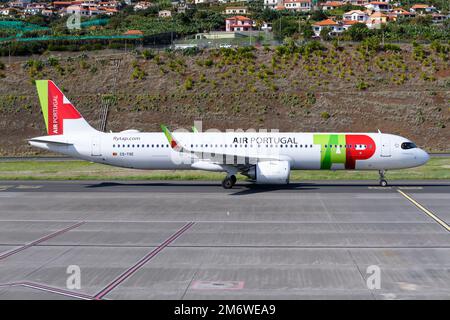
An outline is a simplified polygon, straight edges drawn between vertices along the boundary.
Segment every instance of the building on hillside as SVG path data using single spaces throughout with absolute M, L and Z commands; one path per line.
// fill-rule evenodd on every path
M 365 7 L 369 10 L 380 12 L 387 12 L 391 10 L 391 6 L 389 3 L 378 1 L 372 1 L 365 5 Z
M 194 3 L 197 4 L 203 4 L 216 3 L 219 1 L 217 0 L 194 0 Z
M 143 32 L 140 30 L 129 30 L 125 32 L 124 31 L 124 35 L 128 35 L 143 36 Z
M 51 9 L 43 9 L 41 13 L 44 16 L 51 17 L 51 16 L 55 15 L 55 11 Z
M 255 0 L 217 0 L 215 1 L 222 4 L 231 3 L 247 3 Z
M 415 13 L 418 14 L 423 14 L 437 12 L 437 10 L 434 6 L 425 4 L 414 4 L 410 9 L 410 11 Z
M 280 4 L 281 4 L 282 1 L 280 0 L 264 0 L 264 4 L 263 4 L 265 9 L 270 9 L 275 10 L 276 6 Z
M 52 3 L 54 4 L 53 5 L 54 9 L 58 11 L 62 9 L 65 9 L 70 6 L 75 5 L 81 5 L 82 3 L 82 1 L 56 1 Z
M 333 10 L 342 6 L 346 4 L 345 2 L 339 1 L 327 1 L 324 3 L 322 3 L 319 5 L 323 11 Z
M 433 13 L 432 15 L 432 19 L 433 23 L 442 23 L 448 19 L 450 19 L 450 15 L 446 15 L 438 13 Z
M 321 31 L 325 28 L 329 28 L 330 30 L 330 35 L 341 33 L 345 30 L 344 29 L 343 26 L 331 19 L 325 19 L 327 20 L 320 21 L 313 24 L 312 27 L 315 34 L 315 36 L 320 36 Z
M 17 0 L 9 2 L 9 6 L 13 8 L 24 8 L 28 6 L 31 2 L 31 0 Z
M 359 22 L 364 23 L 368 20 L 369 16 L 369 15 L 366 11 L 356 10 L 352 10 L 343 14 L 343 20 L 351 21 L 355 21 Z
M 359 23 L 364 23 L 359 21 L 353 20 L 342 20 L 341 23 L 344 30 L 346 30 L 352 26 Z
M 253 24 L 254 24 L 253 20 L 247 17 L 243 16 L 233 16 L 235 17 L 225 18 L 226 30 L 228 32 L 245 31 L 249 31 L 253 30 Z
M 11 15 L 14 10 L 15 9 L 7 8 L 0 8 L 0 15 L 8 16 Z
M 103 13 L 106 13 L 106 11 L 100 9 L 94 6 L 74 5 L 70 5 L 72 6 L 68 6 L 65 10 L 66 15 L 79 14 L 80 16 L 84 16 L 87 17 L 99 15 Z
M 248 14 L 248 8 L 246 7 L 226 7 L 225 10 L 225 14 L 230 15 L 237 15 Z
M 363 6 L 369 2 L 368 0 L 347 0 L 346 2 L 349 4 L 356 6 Z
M 263 22 L 260 28 L 260 30 L 265 31 L 267 32 L 272 31 L 272 25 L 271 23 Z
M 388 15 L 385 14 L 381 12 L 376 12 L 371 15 L 370 15 L 368 20 L 366 23 L 366 24 L 369 29 L 373 29 L 380 28 L 382 24 L 386 24 L 388 21 Z
M 403 19 L 413 18 L 417 15 L 415 13 L 411 12 L 408 11 L 402 8 L 396 7 L 397 8 L 393 8 L 389 14 L 391 20 L 395 21 Z M 395 19 L 392 19 L 392 18 L 395 14 Z
M 162 10 L 158 12 L 158 17 L 167 18 L 168 18 L 172 17 L 172 14 L 170 10 Z
M 139 1 L 141 2 L 137 2 L 133 7 L 134 12 L 135 11 L 144 10 L 150 9 L 148 8 L 152 7 L 156 5 L 151 2 L 145 1 Z
M 310 0 L 284 0 L 284 8 L 287 10 L 298 11 L 307 12 L 305 11 L 310 11 L 312 7 L 312 1 Z
M 186 13 L 186 11 L 190 10 L 195 8 L 196 7 L 192 4 L 184 2 L 182 4 L 181 2 L 176 6 L 177 13 Z

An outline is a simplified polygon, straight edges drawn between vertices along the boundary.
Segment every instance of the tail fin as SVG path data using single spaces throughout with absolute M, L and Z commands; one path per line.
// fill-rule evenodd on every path
M 36 80 L 36 85 L 48 135 L 61 135 L 63 134 L 87 131 L 95 131 L 85 120 L 81 115 L 65 96 L 59 88 L 50 80 Z

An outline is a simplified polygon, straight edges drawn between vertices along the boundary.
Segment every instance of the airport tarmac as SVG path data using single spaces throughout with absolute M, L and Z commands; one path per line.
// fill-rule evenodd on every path
M 450 181 L 391 181 L 388 188 L 379 187 L 372 181 L 307 181 L 279 187 L 263 187 L 241 183 L 231 190 L 222 189 L 219 182 L 139 181 L 106 182 L 90 181 L 0 181 L 0 299 L 450 299 Z M 70 265 L 80 269 L 80 289 L 70 287 L 74 278 L 67 272 Z M 378 271 L 380 289 L 373 280 Z

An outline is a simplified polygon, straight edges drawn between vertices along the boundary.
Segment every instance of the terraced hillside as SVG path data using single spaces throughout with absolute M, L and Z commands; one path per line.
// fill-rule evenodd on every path
M 0 155 L 36 154 L 42 152 L 27 146 L 26 138 L 46 134 L 33 79 L 52 78 L 92 124 L 98 127 L 102 101 L 108 100 L 111 105 L 107 129 L 115 131 L 132 128 L 144 131 L 159 130 L 159 124 L 164 123 L 173 128 L 181 127 L 190 128 L 195 120 L 203 120 L 203 128 L 234 129 L 263 128 L 287 131 L 381 131 L 405 135 L 429 151 L 450 151 L 450 67 L 448 46 L 411 46 L 375 48 L 361 45 L 324 46 L 314 42 L 300 47 L 290 45 L 274 48 L 208 50 L 198 53 L 149 52 L 115 53 L 101 51 L 85 55 L 65 53 L 59 56 L 53 53 L 31 58 L 3 58 L 0 67 Z

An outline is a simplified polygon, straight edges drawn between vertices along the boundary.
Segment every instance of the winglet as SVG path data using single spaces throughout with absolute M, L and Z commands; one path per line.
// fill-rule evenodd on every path
M 177 143 L 173 136 L 169 130 L 166 125 L 161 124 L 161 128 L 165 135 L 172 149 L 178 150 L 179 148 Z
M 194 126 L 192 126 L 192 129 L 193 133 L 198 133 L 198 129 Z

